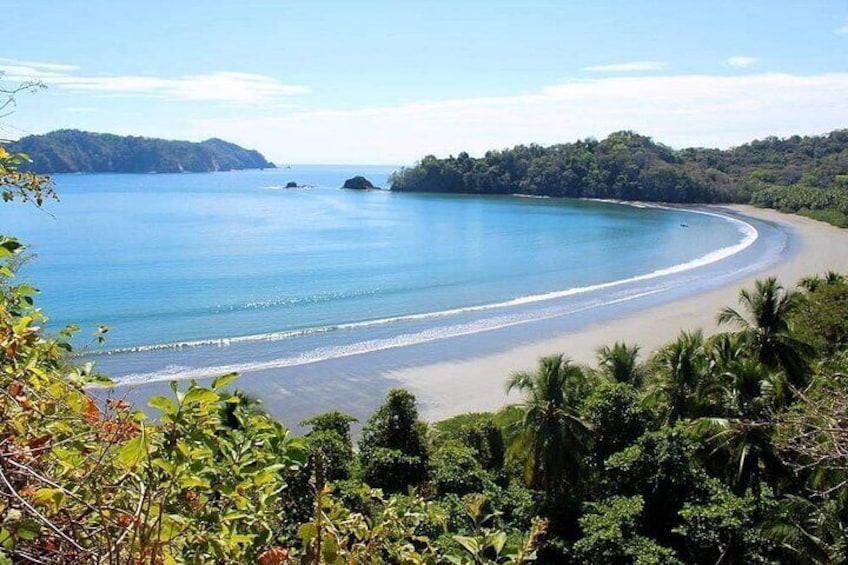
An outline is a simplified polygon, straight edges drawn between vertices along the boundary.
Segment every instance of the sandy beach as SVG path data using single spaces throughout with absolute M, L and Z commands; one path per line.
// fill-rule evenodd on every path
M 674 301 L 601 324 L 593 325 L 578 331 L 556 335 L 542 341 L 493 354 L 456 362 L 444 362 L 391 372 L 385 376 L 414 393 L 418 399 L 423 416 L 431 422 L 465 412 L 494 410 L 509 402 L 503 384 L 510 373 L 517 370 L 532 369 L 540 356 L 561 351 L 580 363 L 593 363 L 598 347 L 618 341 L 640 344 L 644 358 L 658 347 L 672 339 L 682 330 L 703 329 L 706 334 L 717 332 L 715 317 L 720 308 L 727 305 L 736 306 L 739 288 L 752 284 L 754 280 L 774 275 L 788 288 L 804 277 L 829 270 L 848 272 L 848 231 L 800 216 L 735 204 L 726 208 L 748 216 L 781 225 L 793 231 L 801 248 L 785 261 L 743 281 L 697 296 Z

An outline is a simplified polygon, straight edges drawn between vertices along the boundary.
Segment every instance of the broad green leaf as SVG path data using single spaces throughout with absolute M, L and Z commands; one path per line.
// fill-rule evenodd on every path
M 85 383 L 89 385 L 96 385 L 99 387 L 110 387 L 116 383 L 109 377 L 104 374 L 100 373 L 95 373 L 86 377 Z
M 250 515 L 243 513 L 230 513 L 225 515 L 220 519 L 225 522 L 230 521 L 239 520 L 250 517 Z
M 33 519 L 28 518 L 23 520 L 16 525 L 16 533 L 19 538 L 28 541 L 37 538 L 41 531 L 41 525 Z
M 120 464 L 126 468 L 130 468 L 136 465 L 143 457 L 147 455 L 148 443 L 145 429 L 142 425 L 141 433 L 121 447 L 117 455 L 117 459 Z
M 22 284 L 15 287 L 15 291 L 22 296 L 27 296 L 38 293 L 38 289 L 35 288 L 27 284 Z
M 9 550 L 13 549 L 14 544 L 14 539 L 12 535 L 8 530 L 4 528 L 0 528 L 0 547 Z
M 162 518 L 161 522 L 159 538 L 161 542 L 167 542 L 180 535 L 182 529 L 176 516 L 165 514 Z
M 491 544 L 497 554 L 500 555 L 507 541 L 507 535 L 505 531 L 500 531 L 492 536 Z
M 184 478 L 179 482 L 183 488 L 208 487 L 208 482 L 197 476 L 193 475 Z
M 334 563 L 338 555 L 339 547 L 336 537 L 328 533 L 324 535 L 323 544 L 323 556 L 327 562 Z
M 202 388 L 195 388 L 186 393 L 182 401 L 185 404 L 190 404 L 196 402 L 202 405 L 211 404 L 217 402 L 219 398 L 218 394 L 208 389 Z
M 314 523 L 305 523 L 298 528 L 297 534 L 300 539 L 306 544 L 313 540 L 317 535 L 317 529 Z
M 148 406 L 156 409 L 168 415 L 174 415 L 177 411 L 177 406 L 170 398 L 163 396 L 155 396 L 148 401 Z
M 480 549 L 478 541 L 474 538 L 466 536 L 461 536 L 457 535 L 453 537 L 464 549 L 474 556 L 478 555 Z
M 50 505 L 55 511 L 61 508 L 66 498 L 64 493 L 62 490 L 54 488 L 42 488 L 35 492 L 35 499 L 44 504 Z
M 218 377 L 213 380 L 212 387 L 216 391 L 226 387 L 237 379 L 240 374 L 233 372 Z

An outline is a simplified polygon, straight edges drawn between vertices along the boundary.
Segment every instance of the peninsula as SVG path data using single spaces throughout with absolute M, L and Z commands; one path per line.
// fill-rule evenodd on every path
M 30 171 L 42 174 L 67 173 L 154 173 L 207 172 L 272 168 L 276 167 L 257 151 L 243 148 L 235 144 L 215 138 L 199 142 L 180 141 L 132 136 L 122 136 L 65 129 L 44 134 L 24 137 L 9 146 L 11 152 L 28 154 L 32 161 L 28 167 Z

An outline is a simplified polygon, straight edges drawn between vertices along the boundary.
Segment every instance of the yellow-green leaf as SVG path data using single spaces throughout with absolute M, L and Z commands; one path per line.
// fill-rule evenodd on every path
M 233 382 L 239 377 L 238 373 L 233 372 L 218 377 L 213 380 L 212 387 L 216 391 L 226 387 Z

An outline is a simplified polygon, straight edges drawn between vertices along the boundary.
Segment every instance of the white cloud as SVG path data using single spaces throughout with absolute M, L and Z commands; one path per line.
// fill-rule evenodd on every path
M 659 61 L 634 61 L 630 62 L 586 67 L 582 70 L 590 72 L 609 73 L 632 72 L 644 72 L 661 70 L 667 67 L 667 63 Z
M 834 33 L 838 35 L 848 35 L 848 24 L 846 24 L 834 30 Z
M 66 107 L 65 111 L 73 113 L 92 113 L 97 112 L 97 109 L 93 107 Z
M 0 59 L 0 71 L 6 81 L 41 81 L 48 86 L 72 92 L 106 95 L 145 96 L 176 100 L 220 102 L 242 105 L 266 105 L 274 103 L 283 97 L 309 93 L 311 89 L 302 85 L 290 85 L 265 75 L 221 71 L 203 74 L 189 75 L 174 78 L 140 75 L 120 75 L 88 76 L 77 73 L 78 67 L 51 63 L 40 63 Z
M 770 135 L 814 134 L 828 131 L 848 124 L 848 72 L 816 75 L 762 74 L 738 76 L 685 75 L 656 77 L 619 77 L 566 82 L 523 95 L 419 103 L 346 111 L 303 111 L 257 119 L 213 118 L 193 122 L 183 133 L 198 139 L 217 135 L 260 150 L 278 163 L 370 163 L 409 164 L 429 153 L 443 156 L 465 150 L 478 155 L 489 149 L 534 142 L 544 144 L 571 141 L 589 136 L 602 137 L 615 130 L 632 129 L 675 147 L 692 146 L 727 147 Z
M 745 68 L 751 66 L 755 64 L 759 61 L 759 58 L 746 56 L 732 56 L 727 59 L 727 64 L 733 67 L 741 68 Z
M 18 67 L 26 67 L 40 70 L 42 72 L 66 72 L 79 70 L 78 66 L 74 65 L 54 63 L 43 62 L 23 61 L 0 57 L 0 65 L 4 66 L 8 65 Z

